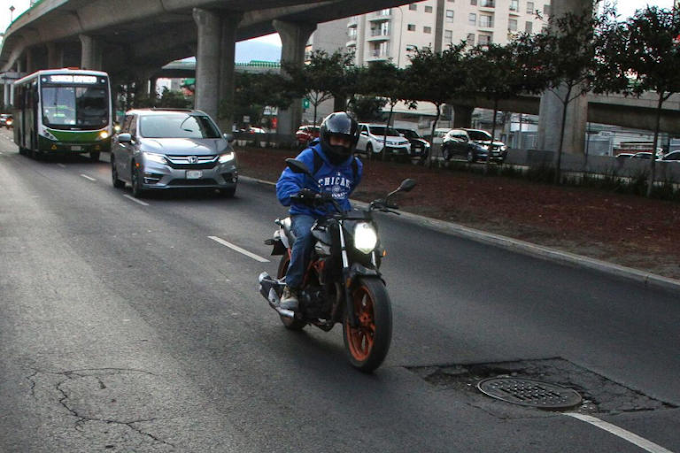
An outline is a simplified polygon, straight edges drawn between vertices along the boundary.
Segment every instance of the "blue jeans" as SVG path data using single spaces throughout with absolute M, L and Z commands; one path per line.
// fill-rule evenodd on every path
M 286 276 L 286 286 L 294 288 L 300 288 L 302 284 L 308 258 L 311 254 L 314 241 L 311 233 L 311 229 L 317 218 L 304 214 L 296 214 L 291 217 L 292 223 L 292 229 L 296 239 L 292 247 L 291 257 Z

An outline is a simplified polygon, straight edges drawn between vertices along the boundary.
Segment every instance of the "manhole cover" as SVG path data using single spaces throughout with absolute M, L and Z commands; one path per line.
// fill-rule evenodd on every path
M 553 384 L 530 379 L 518 378 L 499 377 L 495 378 L 491 378 L 480 381 L 477 386 L 480 391 L 491 397 L 505 401 L 510 403 L 548 409 L 558 409 L 571 407 L 580 404 L 582 400 L 581 395 L 573 390 Z

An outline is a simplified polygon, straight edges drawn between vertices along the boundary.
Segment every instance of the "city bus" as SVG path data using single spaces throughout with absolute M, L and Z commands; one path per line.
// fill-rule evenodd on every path
M 14 85 L 14 140 L 21 154 L 37 158 L 52 154 L 60 154 L 87 153 L 93 161 L 99 160 L 100 153 L 110 151 L 113 119 L 110 84 L 108 75 L 104 72 L 73 69 L 40 70 L 19 80 Z

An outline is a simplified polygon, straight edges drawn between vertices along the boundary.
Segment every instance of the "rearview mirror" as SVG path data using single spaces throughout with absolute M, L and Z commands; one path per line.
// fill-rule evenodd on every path
M 416 181 L 410 178 L 403 180 L 398 190 L 402 192 L 408 192 L 412 190 L 416 185 Z
M 291 158 L 287 158 L 285 161 L 289 169 L 294 173 L 301 174 L 305 174 L 312 177 L 311 173 L 305 163 L 301 161 Z
M 228 133 L 224 133 L 223 136 L 228 142 L 228 143 L 232 143 L 234 141 L 234 137 L 233 135 Z

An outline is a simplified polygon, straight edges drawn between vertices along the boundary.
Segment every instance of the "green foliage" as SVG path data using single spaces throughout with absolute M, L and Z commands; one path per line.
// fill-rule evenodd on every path
M 293 64 L 284 64 L 283 69 L 290 76 L 292 91 L 296 92 L 299 96 L 308 98 L 315 110 L 321 103 L 334 97 L 338 99 L 346 99 L 352 97 L 357 91 L 360 70 L 353 64 L 354 53 L 337 51 L 330 55 L 324 50 L 315 51 L 310 55 L 308 63 L 299 68 Z
M 359 122 L 380 122 L 384 121 L 383 109 L 386 105 L 388 101 L 384 98 L 380 98 L 369 96 L 356 96 L 350 104 L 349 103 L 348 109 Z
M 279 74 L 271 73 L 258 73 L 236 72 L 235 76 L 234 103 L 223 101 L 219 105 L 218 117 L 222 118 L 231 117 L 237 122 L 241 122 L 244 116 L 250 116 L 250 124 L 261 124 L 264 108 L 268 106 L 284 109 L 291 105 L 297 93 L 288 80 Z

